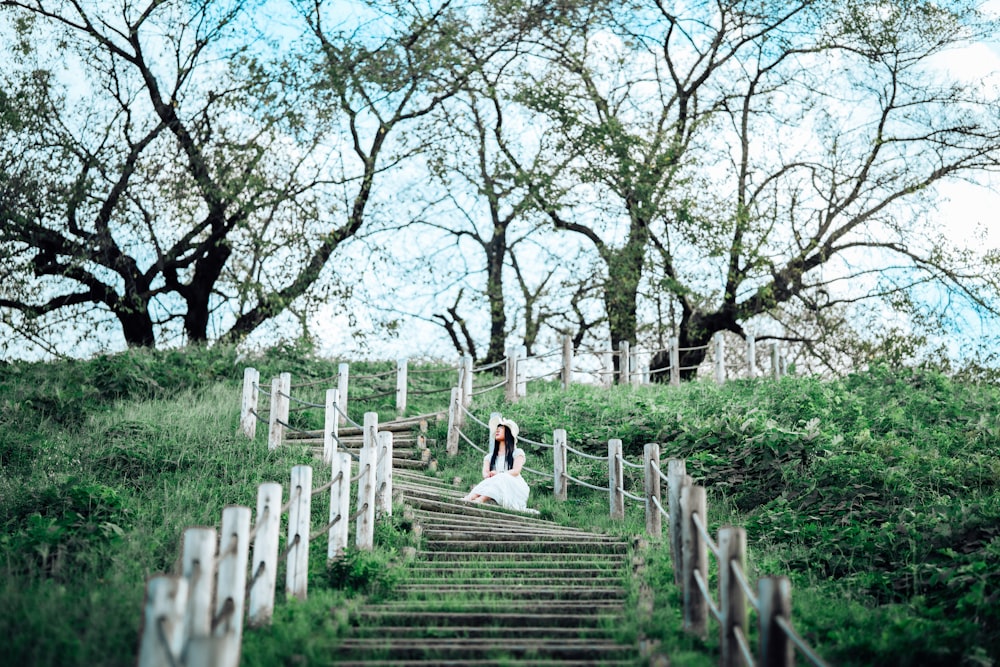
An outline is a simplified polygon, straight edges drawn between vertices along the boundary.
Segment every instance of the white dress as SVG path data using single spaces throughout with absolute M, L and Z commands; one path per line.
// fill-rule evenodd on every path
M 497 455 L 495 469 L 499 474 L 483 480 L 472 489 L 471 493 L 489 497 L 504 508 L 521 511 L 528 511 L 527 502 L 530 491 L 529 487 L 521 475 L 511 475 L 506 473 L 508 469 L 505 457 Z M 516 446 L 513 453 L 514 460 L 519 456 L 525 457 L 524 451 Z M 488 467 L 492 453 L 487 453 L 484 459 L 485 466 Z

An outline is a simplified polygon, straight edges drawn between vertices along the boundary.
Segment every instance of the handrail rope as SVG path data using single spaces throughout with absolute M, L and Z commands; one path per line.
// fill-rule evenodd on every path
M 525 382 L 535 381 L 538 380 L 557 375 L 563 373 L 561 368 L 548 373 L 536 376 L 528 377 L 525 380 Z
M 314 403 L 288 395 L 289 396 L 285 396 L 291 401 L 299 404 L 306 407 L 317 408 L 325 408 L 325 404 Z
M 667 348 L 661 348 L 650 350 L 649 349 L 648 354 L 653 355 L 654 355 L 665 352 L 669 352 L 671 348 L 669 347 L 665 347 Z
M 546 443 L 543 442 L 535 441 L 525 437 L 519 437 L 515 440 L 522 441 L 526 443 L 545 448 L 553 448 L 555 445 Z
M 321 384 L 327 383 L 331 381 L 339 381 L 340 375 L 338 371 L 338 374 L 324 378 L 307 382 L 304 382 L 290 385 L 291 388 L 298 388 L 314 386 Z
M 309 435 L 313 435 L 314 431 L 304 429 L 294 426 L 283 421 L 277 418 L 276 422 L 280 425 L 293 431 L 303 434 Z
M 717 560 L 720 560 L 720 552 L 718 547 L 708 532 L 700 516 L 696 512 L 692 512 L 691 517 L 692 521 L 701 535 L 701 537 L 705 540 L 706 544 Z
M 712 346 L 709 344 L 705 344 L 707 345 L 682 348 L 678 347 L 678 352 L 685 351 L 707 350 Z
M 644 464 L 639 464 L 630 462 L 621 455 L 616 453 L 616 457 L 623 465 L 623 466 L 635 469 L 640 469 L 644 468 Z
M 352 425 L 363 430 L 363 426 L 352 419 L 342 410 L 338 404 L 335 404 L 335 408 L 338 413 L 342 416 Z
M 352 376 L 351 379 L 354 380 L 362 380 L 375 379 L 388 376 L 397 374 L 398 371 L 394 369 L 389 371 L 361 376 Z
M 693 575 L 703 597 L 707 604 L 712 615 L 719 623 L 723 623 L 722 614 L 712 597 L 708 589 L 707 583 L 699 570 L 695 569 Z
M 607 456 L 598 456 L 586 453 L 574 448 L 567 443 L 565 446 L 567 450 L 588 459 L 597 460 L 606 460 Z
M 662 506 L 658 498 L 654 494 L 651 499 L 663 517 L 669 518 L 669 513 Z
M 452 388 L 443 388 L 445 389 L 425 390 L 408 390 L 407 394 L 411 396 L 416 396 L 429 395 L 450 392 Z
M 576 483 L 588 488 L 602 492 L 607 491 L 607 487 L 600 487 L 590 484 L 572 476 L 567 473 L 563 473 L 565 478 Z
M 486 365 L 474 368 L 473 367 L 473 372 L 479 372 L 483 371 L 490 370 L 501 365 L 506 364 L 506 358 L 499 361 Z
M 350 482 L 353 483 L 360 480 L 368 471 L 370 469 L 371 465 L 369 462 L 363 469 L 359 470 L 359 474 L 351 478 Z
M 556 348 L 547 352 L 527 357 L 523 360 L 541 359 L 558 354 L 561 354 L 563 348 L 559 347 L 561 348 Z
M 263 519 L 267 518 L 270 511 L 270 505 L 265 505 L 263 512 L 258 516 L 256 521 L 249 532 L 248 537 L 248 542 L 252 543 L 255 539 Z
M 301 541 L 301 535 L 297 533 L 290 544 L 286 547 L 285 551 L 281 554 L 277 560 L 279 563 L 287 559 L 293 549 L 298 546 Z
M 663 473 L 659 465 L 659 461 L 651 460 L 649 465 L 654 469 L 661 480 L 669 484 L 669 480 L 667 476 Z
M 376 459 L 376 468 L 380 467 L 385 458 L 385 457 L 388 452 L 388 447 L 380 447 L 378 455 Z
M 397 390 L 393 389 L 392 390 L 354 398 L 355 401 L 359 401 L 363 402 L 395 395 Z
M 364 512 L 368 509 L 369 503 L 365 501 L 364 505 L 348 517 L 348 522 L 353 521 Z
M 178 667 L 179 663 L 177 659 L 173 654 L 171 650 L 169 641 L 166 635 L 165 624 L 168 619 L 166 616 L 161 616 L 156 620 L 157 637 L 161 643 L 168 660 L 170 667 Z
M 258 422 L 265 424 L 269 424 L 269 419 L 265 418 L 261 416 L 255 411 L 250 412 L 254 415 Z
M 360 462 L 360 456 L 345 447 L 344 450 L 353 460 Z
M 253 386 L 258 392 L 260 394 L 267 396 L 271 395 L 270 391 L 266 389 L 258 383 L 254 383 Z
M 316 488 L 311 491 L 311 496 L 314 497 L 330 489 L 339 479 L 333 479 L 328 482 Z
M 479 447 L 460 430 L 462 429 L 458 429 L 457 432 L 460 437 L 464 440 L 471 446 L 478 451 L 484 454 L 488 454 L 487 450 L 483 449 Z
M 311 542 L 315 540 L 322 535 L 329 532 L 341 519 L 341 514 L 337 513 L 339 514 L 325 526 L 310 536 L 309 541 Z
M 736 640 L 743 662 L 746 667 L 755 667 L 755 663 L 750 646 L 742 630 L 739 626 L 733 626 L 732 630 Z
M 233 615 L 235 611 L 235 604 L 232 597 L 227 597 L 221 609 L 218 614 L 214 615 L 211 621 L 211 630 L 214 635 L 219 625 L 223 623 Z
M 453 372 L 458 369 L 458 365 L 453 365 L 440 369 L 408 369 L 408 375 L 419 374 L 440 373 L 449 372 Z
M 624 496 L 639 502 L 645 503 L 645 498 L 637 496 L 626 491 L 620 486 L 615 489 L 619 492 Z
M 530 468 L 526 466 L 522 466 L 522 471 L 527 471 L 546 478 L 551 477 L 551 473 L 546 473 Z
M 655 369 L 650 369 L 649 372 L 650 375 L 655 375 L 661 373 L 667 372 L 671 370 L 671 366 L 670 365 Z
M 755 610 L 759 612 L 760 608 L 758 599 L 750 586 L 742 567 L 738 560 L 733 559 L 730 564 L 731 569 L 745 596 L 749 605 Z
M 507 384 L 507 380 L 506 379 L 496 384 L 485 388 L 477 390 L 473 390 L 471 393 L 472 396 L 475 396 L 492 391 L 503 386 Z
M 301 494 L 302 486 L 296 486 L 295 490 L 291 492 L 289 498 L 287 502 L 283 504 L 278 514 L 281 515 L 289 511 L 293 502 L 293 498 L 296 493 Z
M 583 374 L 588 375 L 599 375 L 602 370 L 594 369 L 583 369 L 578 367 L 574 367 L 569 370 L 575 373 Z
M 488 429 L 489 428 L 489 424 L 480 420 L 464 405 L 460 405 L 461 410 L 465 415 L 469 417 L 478 424 Z
M 795 630 L 791 625 L 789 620 L 783 617 L 779 616 L 775 618 L 775 622 L 785 633 L 808 660 L 817 667 L 828 667 L 828 664 L 814 652 L 814 651 Z
M 216 556 L 217 561 L 221 561 L 224 558 L 231 555 L 234 556 L 237 554 L 238 545 L 238 541 L 234 539 L 230 541 L 230 545 L 223 551 L 222 551 Z M 235 533 L 232 534 L 235 536 Z
M 696 365 L 688 366 L 679 366 L 678 369 L 679 371 L 690 370 L 694 370 L 700 368 L 700 364 Z

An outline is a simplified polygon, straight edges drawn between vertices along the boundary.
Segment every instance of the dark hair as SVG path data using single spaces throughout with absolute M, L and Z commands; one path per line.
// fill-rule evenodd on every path
M 514 459 L 513 452 L 516 445 L 511 429 L 507 425 L 503 425 L 505 433 L 504 440 L 506 447 L 505 457 L 508 470 L 512 469 Z M 489 470 L 496 470 L 496 461 L 498 454 L 498 442 L 495 437 L 495 432 L 491 459 Z

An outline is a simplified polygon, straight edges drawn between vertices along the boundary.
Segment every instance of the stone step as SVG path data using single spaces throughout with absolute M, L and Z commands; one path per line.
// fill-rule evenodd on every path
M 471 577 L 477 574 L 481 577 L 503 579 L 513 576 L 517 576 L 523 579 L 544 578 L 554 581 L 573 580 L 600 581 L 621 579 L 621 574 L 616 568 L 548 567 L 546 563 L 526 566 L 519 562 L 514 562 L 505 567 L 497 567 L 491 562 L 478 562 L 465 564 L 455 563 L 447 567 L 440 567 L 429 564 L 413 564 L 408 570 L 408 578 L 426 580 L 441 577 L 457 580 Z M 509 570 L 517 570 L 512 575 Z
M 488 529 L 475 529 L 465 526 L 452 526 L 420 522 L 423 528 L 423 539 L 438 541 L 492 541 L 496 542 L 521 541 L 558 540 L 565 544 L 577 544 L 609 547 L 609 551 L 618 551 L 625 545 L 618 539 L 610 536 L 582 533 L 568 529 L 546 528 L 500 527 Z
M 418 658 L 396 659 L 337 660 L 338 667 L 495 667 L 510 667 L 521 665 L 532 667 L 587 667 L 592 665 L 599 667 L 636 667 L 644 663 L 629 658 L 619 659 L 600 658 L 596 659 L 540 659 L 536 657 L 521 659 L 506 657 L 500 660 L 493 658 L 480 659 L 448 658 L 435 657 L 426 659 Z
M 401 637 L 429 637 L 502 638 L 511 634 L 510 626 L 432 625 L 370 625 L 352 627 L 352 638 Z M 518 627 L 517 634 L 523 637 L 531 637 L 592 639 L 608 639 L 613 629 L 600 627 L 574 626 L 567 627 L 553 626 L 546 627 L 529 625 Z
M 528 626 L 539 628 L 598 628 L 613 621 L 621 610 L 621 606 L 599 605 L 568 605 L 561 603 L 543 604 L 535 601 L 516 612 L 497 611 L 493 605 L 467 606 L 460 610 L 444 607 L 437 609 L 421 606 L 384 603 L 363 608 L 351 616 L 351 622 L 356 625 L 371 626 L 375 624 L 386 625 L 404 624 L 410 627 L 471 627 L 516 628 Z
M 491 585 L 477 584 L 406 584 L 395 587 L 398 592 L 406 594 L 410 600 L 433 599 L 449 596 L 471 596 L 476 595 L 487 596 L 492 599 L 520 599 L 571 600 L 585 601 L 598 600 L 621 600 L 626 596 L 621 586 L 611 587 L 569 585 L 556 586 L 546 585 L 533 585 L 508 581 Z
M 494 638 L 442 639 L 374 638 L 356 639 L 348 638 L 341 642 L 337 650 L 338 658 L 350 659 L 356 657 L 392 659 L 414 659 L 495 658 L 514 657 L 538 659 L 586 660 L 612 658 L 621 659 L 629 656 L 634 649 L 609 641 L 596 641 L 591 639 L 523 638 L 515 634 L 499 643 Z
M 423 542 L 426 551 L 456 551 L 470 553 L 515 553 L 534 552 L 546 555 L 575 553 L 580 554 L 607 555 L 615 554 L 624 556 L 627 550 L 627 545 L 620 543 L 605 543 L 597 544 L 587 541 L 571 542 L 560 539 L 547 539 L 539 538 L 528 541 L 494 540 L 486 541 L 462 539 L 444 539 L 437 538 Z
M 625 554 L 591 553 L 582 553 L 564 552 L 558 554 L 558 558 L 553 558 L 552 554 L 537 552 L 527 552 L 519 553 L 516 558 L 506 559 L 495 559 L 495 555 L 486 560 L 487 553 L 476 551 L 425 550 L 416 552 L 417 557 L 431 562 L 436 561 L 440 562 L 459 561 L 486 562 L 492 567 L 500 567 L 509 562 L 511 566 L 528 566 L 534 563 L 540 563 L 549 565 L 558 563 L 560 567 L 584 566 L 589 567 L 623 567 L 627 561 Z

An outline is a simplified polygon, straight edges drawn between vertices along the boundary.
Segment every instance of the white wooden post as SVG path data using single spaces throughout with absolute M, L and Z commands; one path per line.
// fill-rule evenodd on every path
M 682 539 L 681 492 L 687 478 L 686 471 L 686 464 L 684 460 L 671 458 L 668 462 L 668 496 L 669 532 L 671 556 L 676 584 L 681 584 L 682 564 Z
M 259 396 L 259 371 L 251 367 L 246 367 L 244 373 L 244 377 L 241 407 L 240 429 L 244 436 L 251 440 L 255 439 L 257 424 L 257 408 Z
M 238 664 L 239 654 L 239 647 L 233 647 L 231 643 L 225 641 L 219 637 L 193 637 L 189 640 L 186 652 L 186 659 L 183 667 L 220 667 Z M 233 648 L 237 650 L 236 655 L 232 653 Z
M 377 413 L 367 411 L 364 416 L 364 434 L 359 465 L 360 478 L 358 483 L 357 502 L 356 510 L 358 514 L 356 521 L 356 547 L 369 550 L 373 548 L 374 538 L 375 496 L 376 489 L 375 481 L 377 458 L 376 438 L 377 426 Z
M 771 354 L 771 374 L 773 379 L 776 380 L 780 379 L 781 373 L 779 359 L 780 354 L 777 342 L 772 342 L 770 350 Z
M 746 574 L 746 534 L 743 528 L 729 526 L 720 529 L 718 535 L 719 563 L 719 606 L 722 616 L 720 627 L 720 650 L 722 667 L 742 667 L 743 663 L 741 651 L 736 636 L 738 630 L 746 638 L 748 627 L 748 613 L 745 593 L 732 568 L 738 567 Z
M 323 450 L 323 462 L 329 465 L 332 462 L 334 454 L 338 452 L 338 433 L 339 429 L 337 416 L 338 390 L 332 388 L 326 390 L 325 396 L 324 413 Z
M 377 449 L 378 453 L 376 471 L 376 483 L 375 506 L 377 514 L 392 515 L 392 505 L 393 433 L 389 431 L 383 431 L 377 433 Z
M 679 339 L 675 337 L 671 339 L 670 352 L 670 384 L 673 386 L 680 386 L 680 358 Z
M 185 643 L 185 611 L 187 607 L 188 588 L 186 579 L 181 576 L 169 575 L 157 575 L 148 579 L 146 586 L 143 627 L 139 650 L 138 667 L 171 667 L 181 664 L 181 656 Z
M 244 619 L 251 511 L 249 507 L 239 506 L 227 506 L 222 513 L 215 612 L 213 635 L 220 639 L 220 648 L 222 655 L 218 655 L 215 664 L 221 667 L 238 667 Z
M 461 405 L 467 407 L 472 404 L 472 398 L 474 374 L 473 367 L 473 359 L 471 355 L 465 355 L 462 357 L 463 371 L 460 387 L 462 397 L 462 401 Z
M 554 484 L 554 495 L 555 499 L 565 501 L 567 498 L 567 491 L 568 481 L 566 477 L 567 469 L 567 433 L 565 429 L 555 429 L 553 432 L 553 454 Z
M 786 354 L 781 354 L 779 358 L 779 362 L 780 374 L 783 377 L 787 376 L 788 372 L 788 362 Z
M 281 381 L 279 377 L 272 378 L 270 394 L 269 424 L 268 437 L 268 446 L 269 450 L 274 450 L 280 445 L 283 435 L 283 428 L 279 422 L 280 418 L 281 392 Z
M 619 344 L 619 370 L 617 383 L 623 385 L 627 385 L 631 383 L 631 370 L 630 366 L 631 360 L 631 353 L 629 341 L 621 341 Z
M 249 589 L 248 626 L 259 627 L 270 623 L 273 611 L 276 583 L 280 525 L 282 502 L 282 484 L 271 482 L 259 485 L 257 498 L 255 533 L 251 563 L 251 580 Z
M 757 377 L 756 358 L 756 352 L 755 337 L 753 333 L 747 333 L 746 337 L 747 351 L 747 364 L 748 368 L 747 375 L 748 379 L 753 379 Z
M 518 396 L 517 389 L 517 347 L 509 347 L 506 349 L 505 380 L 505 397 L 507 401 L 512 403 L 517 401 Z
M 640 386 L 643 378 L 640 366 L 640 354 L 638 349 L 631 349 L 629 366 L 630 370 L 630 384 L 633 386 Z
M 408 360 L 405 358 L 397 360 L 396 387 L 396 411 L 397 415 L 402 416 L 405 412 L 407 405 Z
M 615 381 L 614 368 L 614 351 L 610 349 L 603 352 L 602 357 L 602 365 L 601 384 L 605 387 L 609 387 L 613 385 Z
M 714 334 L 715 378 L 716 383 L 722 385 L 726 380 L 725 355 L 725 348 L 724 339 L 721 331 Z
M 697 514 L 704 525 L 707 525 L 706 512 L 706 496 L 704 486 L 685 485 L 681 492 L 683 573 L 682 578 L 684 609 L 683 623 L 685 630 L 704 637 L 707 631 L 708 615 L 708 605 L 697 583 L 696 571 L 706 583 L 708 579 L 707 556 L 707 545 L 694 523 L 692 516 Z
M 624 519 L 624 497 L 622 493 L 623 487 L 622 441 L 618 439 L 610 439 L 608 444 L 609 485 L 610 503 L 610 517 L 614 519 Z
M 458 421 L 461 410 L 461 401 L 460 390 L 457 388 L 452 388 L 449 404 L 449 416 L 446 443 L 446 451 L 449 456 L 454 456 L 458 454 L 459 436 L 459 425 Z
M 647 443 L 644 448 L 644 487 L 646 506 L 646 530 L 648 535 L 659 538 L 662 534 L 662 516 L 657 505 L 661 500 L 660 481 L 658 470 L 660 454 L 659 444 L 655 443 Z
M 790 621 L 791 611 L 791 583 L 787 577 L 765 577 L 758 580 L 759 622 L 759 658 L 761 667 L 791 667 L 795 665 L 795 648 L 792 641 L 778 624 L 778 617 Z
M 517 364 L 516 368 L 517 382 L 517 398 L 526 397 L 527 373 L 527 363 L 526 365 L 527 353 L 526 346 L 521 345 L 516 347 L 517 355 Z
M 327 559 L 331 560 L 339 556 L 348 545 L 349 537 L 349 529 L 351 473 L 352 460 L 349 453 L 343 452 L 333 456 L 331 470 L 334 482 L 331 488 L 330 511 L 329 521 L 340 518 L 331 527 L 329 533 Z
M 338 406 L 339 410 L 338 419 L 339 425 L 347 425 L 348 405 L 349 369 L 349 363 L 340 363 L 338 367 Z
M 188 597 L 187 604 L 185 637 L 189 639 L 196 636 L 207 636 L 211 635 L 212 606 L 215 572 L 215 561 L 217 545 L 217 530 L 211 527 L 190 527 L 183 532 L 182 573 L 187 581 Z
M 301 600 L 307 599 L 309 542 L 311 527 L 312 466 L 298 465 L 291 470 L 290 501 L 287 538 L 288 554 L 286 565 L 286 594 Z
M 573 363 L 573 355 L 574 351 L 571 336 L 564 335 L 562 341 L 562 379 L 563 389 L 568 389 L 572 383 L 573 373 L 572 369 Z

